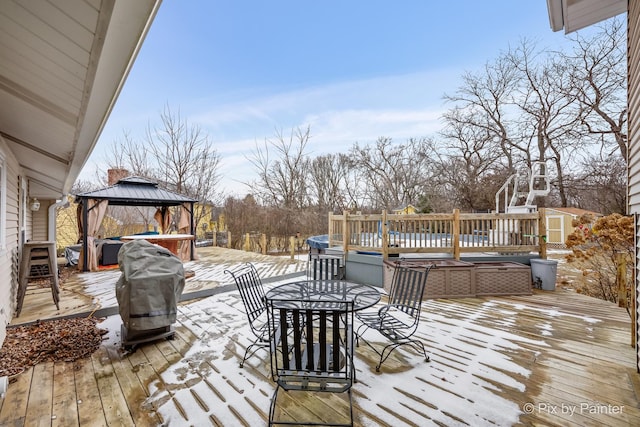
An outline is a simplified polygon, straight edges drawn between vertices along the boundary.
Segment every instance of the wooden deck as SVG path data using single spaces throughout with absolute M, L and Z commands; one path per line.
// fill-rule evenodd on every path
M 103 316 L 117 313 L 117 302 L 114 291 L 116 282 L 121 274 L 116 265 L 112 268 L 94 272 L 79 273 L 60 287 L 60 310 L 56 309 L 49 288 L 38 289 L 37 286 L 30 286 L 24 300 L 24 308 L 20 316 L 13 319 L 10 325 L 15 325 L 53 318 L 87 314 L 92 312 L 98 316 Z M 265 283 L 275 278 L 300 276 L 306 272 L 306 262 L 294 260 L 287 256 L 277 257 L 215 247 L 204 247 L 197 250 L 198 260 L 185 263 L 185 272 L 192 273 L 186 281 L 182 300 L 187 301 L 234 289 L 233 281 L 224 271 L 238 266 L 242 263 L 251 262 L 255 264 Z
M 353 385 L 356 425 L 422 426 L 427 425 L 524 425 L 621 426 L 640 425 L 640 413 L 634 350 L 630 344 L 630 319 L 624 310 L 612 304 L 559 289 L 554 292 L 537 291 L 533 296 L 428 300 L 423 305 L 423 317 L 418 333 L 430 352 L 432 361 L 427 363 L 410 350 L 399 350 L 383 365 L 381 373 L 375 373 L 376 355 L 364 345 L 356 349 L 357 384 Z M 304 271 L 304 266 L 292 267 L 287 259 L 264 259 L 259 255 L 223 250 L 208 253 L 201 251 L 201 259 L 187 266 L 195 271 L 193 288 L 218 290 L 212 297 L 184 302 L 180 305 L 175 339 L 147 343 L 131 354 L 122 351 L 119 340 L 120 316 L 110 316 L 98 326 L 110 329 L 109 338 L 92 357 L 71 363 L 41 363 L 17 376 L 10 384 L 5 398 L 0 401 L 0 426 L 195 425 L 265 425 L 273 386 L 271 380 L 267 352 L 260 350 L 241 369 L 237 366 L 250 337 L 238 294 L 226 286 L 220 271 L 245 260 L 247 255 L 260 265 L 263 278 Z M 283 416 L 308 417 L 308 410 L 326 421 L 340 420 L 346 406 L 342 396 L 299 396 L 292 393 L 284 399 Z M 92 279 L 107 280 L 101 272 L 78 275 L 78 289 L 91 287 Z M 107 297 L 87 296 L 92 303 L 84 306 L 84 312 L 106 308 Z M 28 294 L 20 320 L 47 317 L 32 314 Z M 60 316 L 65 315 L 65 293 L 63 289 Z M 68 309 L 82 311 L 74 303 Z M 113 284 L 118 277 L 112 273 Z

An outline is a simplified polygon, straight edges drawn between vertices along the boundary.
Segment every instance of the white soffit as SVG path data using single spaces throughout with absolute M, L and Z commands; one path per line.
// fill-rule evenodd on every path
M 627 0 L 546 0 L 551 28 L 554 32 L 564 29 L 565 35 L 621 14 L 627 12 Z
M 20 166 L 19 173 L 30 182 L 30 196 L 45 199 L 58 198 L 69 191 L 92 150 L 115 102 L 142 42 L 162 0 L 0 0 L 0 138 Z

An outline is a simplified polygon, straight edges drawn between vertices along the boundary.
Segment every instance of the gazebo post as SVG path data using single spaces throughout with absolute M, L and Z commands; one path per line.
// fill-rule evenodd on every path
M 195 226 L 194 217 L 195 213 L 194 208 L 194 202 L 191 202 L 191 208 L 190 223 L 191 233 L 194 237 L 194 240 L 191 240 L 190 251 L 190 259 L 192 262 L 195 258 L 194 254 L 195 240 L 196 236 L 195 235 Z
M 83 234 L 82 238 L 83 242 L 83 266 L 82 271 L 85 272 L 89 271 L 88 266 L 88 241 L 87 237 L 88 217 L 88 199 L 85 198 L 82 203 L 83 203 L 82 217 L 83 223 Z

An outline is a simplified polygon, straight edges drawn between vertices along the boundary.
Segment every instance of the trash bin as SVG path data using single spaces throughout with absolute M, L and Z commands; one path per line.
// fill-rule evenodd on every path
M 544 259 L 530 259 L 532 279 L 534 286 L 540 285 L 541 289 L 554 291 L 556 286 L 557 266 L 557 261 Z

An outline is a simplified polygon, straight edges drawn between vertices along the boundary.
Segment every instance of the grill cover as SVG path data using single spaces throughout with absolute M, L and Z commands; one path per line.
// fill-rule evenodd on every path
M 182 261 L 168 250 L 150 243 L 145 240 L 134 240 L 123 245 L 118 254 L 119 267 L 122 273 L 116 284 L 116 295 L 119 306 L 119 312 L 124 324 L 127 329 L 145 331 L 169 326 L 176 321 L 177 305 L 185 284 L 184 270 Z

